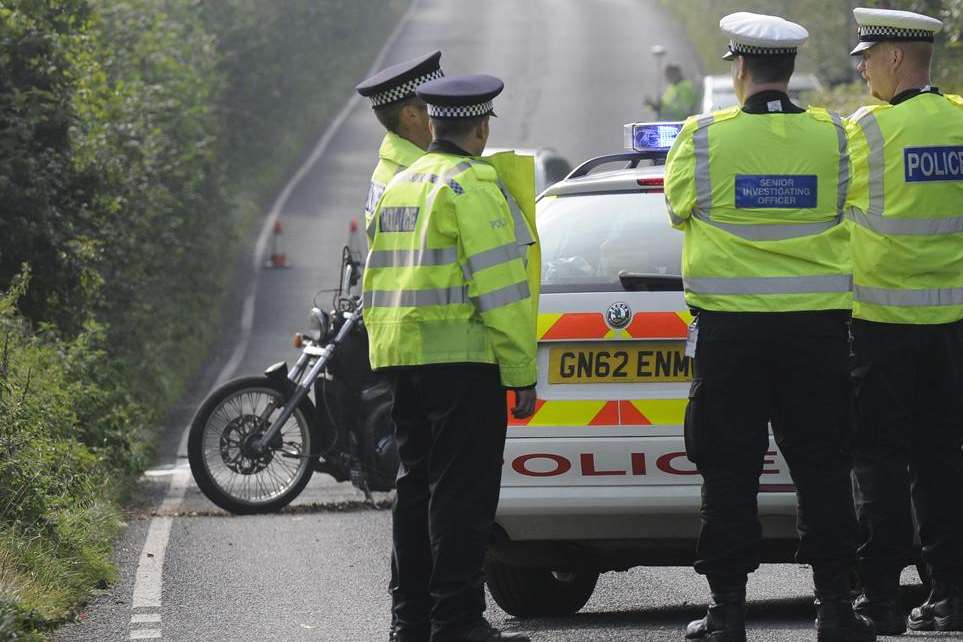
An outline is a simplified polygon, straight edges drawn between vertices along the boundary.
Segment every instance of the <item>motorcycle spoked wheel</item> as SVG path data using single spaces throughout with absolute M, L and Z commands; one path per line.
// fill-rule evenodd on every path
M 320 436 L 317 431 L 313 407 L 307 398 L 302 401 L 282 428 L 278 440 L 262 453 L 256 453 L 249 445 L 266 432 L 284 404 L 287 394 L 279 385 L 265 377 L 246 377 L 229 382 L 214 391 L 206 398 L 193 419 L 188 438 L 188 457 L 194 479 L 200 489 L 214 504 L 233 514 L 252 514 L 276 512 L 288 504 L 302 492 L 313 472 Z M 278 406 L 263 423 L 260 417 L 273 400 Z

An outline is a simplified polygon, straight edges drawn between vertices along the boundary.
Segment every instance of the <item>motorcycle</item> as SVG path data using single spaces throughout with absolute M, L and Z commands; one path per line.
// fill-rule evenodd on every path
M 341 280 L 330 312 L 322 311 L 316 300 L 309 317 L 311 331 L 295 334 L 295 346 L 302 350 L 293 368 L 281 361 L 267 368 L 263 375 L 235 379 L 212 391 L 199 408 L 191 424 L 188 440 L 188 459 L 196 485 L 216 505 L 233 514 L 252 514 L 278 511 L 300 495 L 314 472 L 328 473 L 338 481 L 351 481 L 371 501 L 371 492 L 392 490 L 399 461 L 393 437 L 390 386 L 371 371 L 367 354 L 368 341 L 362 318 L 362 298 L 352 292 L 360 277 L 361 265 L 353 253 L 345 246 L 340 269 Z

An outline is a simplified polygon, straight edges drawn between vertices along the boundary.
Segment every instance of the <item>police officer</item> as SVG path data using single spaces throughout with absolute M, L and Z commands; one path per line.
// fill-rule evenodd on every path
M 373 173 L 364 207 L 364 224 L 369 246 L 371 241 L 370 224 L 374 209 L 388 182 L 399 172 L 407 168 L 423 155 L 431 141 L 426 103 L 415 95 L 415 89 L 426 82 L 443 77 L 440 63 L 441 51 L 434 52 L 390 66 L 358 84 L 356 89 L 361 96 L 368 98 L 376 117 L 386 131 L 379 150 L 379 160 Z M 359 364 L 367 365 L 367 344 L 362 342 L 348 345 L 350 352 L 342 355 L 342 370 L 363 377 L 371 377 L 368 367 L 360 368 Z M 389 592 L 393 592 L 397 584 L 396 564 L 392 556 Z M 360 394 L 349 401 L 358 417 L 362 414 Z M 352 348 L 356 348 L 362 354 L 357 354 Z M 392 631 L 396 627 L 392 620 Z
M 647 101 L 648 106 L 655 110 L 660 120 L 683 120 L 696 111 L 696 98 L 695 91 L 691 82 L 683 76 L 681 67 L 674 63 L 666 66 L 665 72 L 666 86 L 660 101 Z
M 923 556 L 932 577 L 929 599 L 910 613 L 908 624 L 912 630 L 963 631 L 963 457 L 960 446 L 963 435 L 963 197 L 963 98 L 943 95 L 929 83 L 934 34 L 942 26 L 939 20 L 911 12 L 856 8 L 860 42 L 852 53 L 863 57 L 858 66 L 873 96 L 888 103 L 863 108 L 853 116 L 848 129 L 854 172 L 848 215 L 853 221 L 855 392 L 856 427 L 855 458 L 856 502 L 863 540 L 859 550 L 859 569 L 865 592 L 857 601 L 857 610 L 874 620 L 880 633 L 900 634 L 907 622 L 898 600 L 900 570 L 912 560 L 913 528 L 909 496 L 915 507 Z
M 745 589 L 747 577 L 760 563 L 761 530 L 757 515 L 757 496 L 770 425 L 796 485 L 798 501 L 799 562 L 812 565 L 817 607 L 817 637 L 820 642 L 876 640 L 872 624 L 853 613 L 849 592 L 849 570 L 855 556 L 857 530 L 846 449 L 848 426 L 848 320 L 852 297 L 847 228 L 841 223 L 848 173 L 846 138 L 840 117 L 818 108 L 801 109 L 786 94 L 797 51 L 809 35 L 802 26 L 777 17 L 737 12 L 721 19 L 720 27 L 731 39 L 725 59 L 731 60 L 734 86 L 741 105 L 688 119 L 667 158 L 666 195 L 672 225 L 684 231 L 683 272 L 685 296 L 696 317 L 690 332 L 690 346 L 694 343 L 695 373 L 685 418 L 686 452 L 703 477 L 701 523 L 695 570 L 707 577 L 712 597 L 706 617 L 688 625 L 687 640 L 745 641 Z
M 408 167 L 424 154 L 431 141 L 426 104 L 416 95 L 415 89 L 426 82 L 443 77 L 443 72 L 440 67 L 441 51 L 435 51 L 429 54 L 388 67 L 357 85 L 356 89 L 360 95 L 369 99 L 376 117 L 386 131 L 379 150 L 379 161 L 373 173 L 364 208 L 364 221 L 369 244 L 372 236 L 370 225 L 374 209 L 386 186 L 393 176 Z
M 516 389 L 515 417 L 529 416 L 535 408 L 535 318 L 524 253 L 533 239 L 522 214 L 507 201 L 494 168 L 477 158 L 486 147 L 493 100 L 503 89 L 502 81 L 490 76 L 459 76 L 432 81 L 417 88 L 417 95 L 427 103 L 433 137 L 428 153 L 391 180 L 374 213 L 372 243 L 363 279 L 365 318 L 369 333 L 371 366 L 388 373 L 393 383 L 396 437 L 402 462 L 393 517 L 393 541 L 399 581 L 392 600 L 398 640 L 428 640 L 432 642 L 528 640 L 528 636 L 498 632 L 485 621 L 482 563 L 490 537 L 498 498 L 507 421 L 505 389 Z

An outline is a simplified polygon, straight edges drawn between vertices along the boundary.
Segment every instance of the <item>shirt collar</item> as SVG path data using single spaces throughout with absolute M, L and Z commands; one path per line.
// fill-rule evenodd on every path
M 938 87 L 928 85 L 921 88 L 915 88 L 902 91 L 890 100 L 890 104 L 895 106 L 917 96 L 924 94 L 933 94 L 942 95 Z
M 400 166 L 405 167 L 409 167 L 419 158 L 424 155 L 425 151 L 407 139 L 399 135 L 392 132 L 387 132 L 383 140 L 379 149 L 379 157 L 395 163 Z
M 742 108 L 742 111 L 749 114 L 766 114 L 779 113 L 796 114 L 805 112 L 805 110 L 794 104 L 786 93 L 778 90 L 765 90 L 752 95 L 747 98 Z
M 437 152 L 470 157 L 473 155 L 448 140 L 438 140 L 433 142 L 429 145 L 428 152 Z

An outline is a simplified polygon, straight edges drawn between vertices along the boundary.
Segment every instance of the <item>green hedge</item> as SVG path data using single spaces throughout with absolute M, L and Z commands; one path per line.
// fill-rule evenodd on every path
M 41 629 L 67 616 L 92 586 L 111 580 L 110 542 L 122 522 L 118 507 L 129 484 L 149 460 L 154 430 L 204 359 L 241 242 L 259 212 L 349 94 L 408 4 L 408 0 L 16 0 L 0 0 L 0 421 L 0 640 L 9 637 L 8 630 Z

